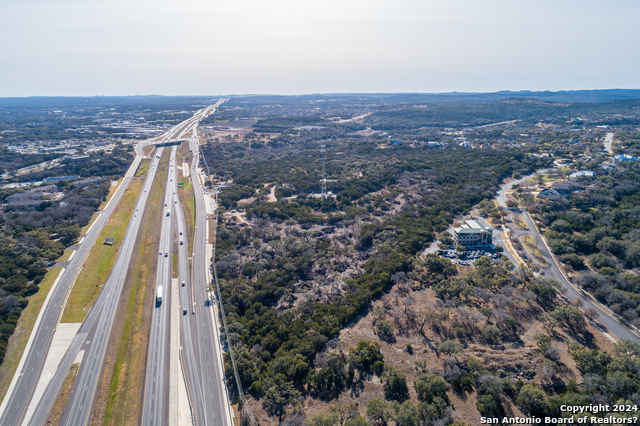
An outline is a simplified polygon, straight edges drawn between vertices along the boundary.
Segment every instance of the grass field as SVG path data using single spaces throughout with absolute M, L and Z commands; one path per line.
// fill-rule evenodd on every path
M 131 216 L 143 183 L 141 179 L 137 178 L 132 181 L 100 234 L 85 263 L 75 283 L 66 305 L 61 322 L 82 322 L 96 299 L 113 266 Z M 106 237 L 116 238 L 113 246 L 103 244 Z
M 548 265 L 541 251 L 536 242 L 534 237 L 531 235 L 524 235 L 520 237 L 520 240 L 528 254 L 529 254 L 534 258 L 535 262 L 539 264 L 540 266 L 547 267 Z
M 192 154 L 189 148 L 189 146 L 188 142 L 183 142 L 180 146 L 179 150 L 178 151 L 178 158 L 182 158 L 182 161 L 186 162 L 190 164 L 192 158 Z
M 151 159 L 147 158 L 145 158 L 141 160 L 141 161 L 137 171 L 136 172 L 135 176 L 138 177 L 145 175 L 148 171 L 149 166 L 151 162 Z
M 528 229 L 528 226 L 523 216 L 521 215 L 515 215 L 515 214 L 511 216 L 514 225 L 517 229 L 526 230 Z
M 184 212 L 187 231 L 186 240 L 189 245 L 188 248 L 188 252 L 191 253 L 193 248 L 193 244 L 195 228 L 195 202 L 193 186 L 190 178 L 180 178 L 179 181 L 185 184 L 179 187 L 179 195 Z
M 174 252 L 172 254 L 172 278 L 178 278 L 178 256 L 176 251 L 174 249 Z
M 28 305 L 22 312 L 15 331 L 8 341 L 8 345 L 4 360 L 0 366 L 0 399 L 3 399 L 8 389 L 10 383 L 17 368 L 40 310 L 53 284 L 62 268 L 58 267 L 53 267 L 45 276 L 39 286 L 40 290 L 35 294 L 28 298 Z
M 135 265 L 130 277 L 123 292 L 124 315 L 116 320 L 112 342 L 116 342 L 117 346 L 114 360 L 105 364 L 104 373 L 105 380 L 101 382 L 100 391 L 105 393 L 104 405 L 94 409 L 94 423 L 106 425 L 137 425 L 141 416 L 142 402 L 142 395 L 146 370 L 146 355 L 154 292 L 155 273 L 158 245 L 156 234 L 163 210 L 161 206 L 163 193 L 162 188 L 167 176 L 167 154 L 162 161 L 150 193 L 141 230 L 142 241 L 136 251 Z

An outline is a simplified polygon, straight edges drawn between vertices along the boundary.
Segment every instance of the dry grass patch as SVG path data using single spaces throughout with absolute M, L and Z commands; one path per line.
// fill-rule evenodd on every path
M 538 246 L 535 239 L 533 235 L 524 235 L 520 237 L 520 240 L 528 254 L 533 258 L 536 263 L 543 267 L 549 267 L 542 252 Z
M 514 226 L 518 229 L 523 230 L 527 230 L 529 229 L 527 224 L 523 216 L 521 215 L 511 215 Z
M 49 416 L 47 424 L 59 425 L 61 421 L 68 400 L 72 391 L 73 385 L 79 368 L 79 364 L 73 364 L 70 369 L 64 382 L 60 393 L 55 403 Z

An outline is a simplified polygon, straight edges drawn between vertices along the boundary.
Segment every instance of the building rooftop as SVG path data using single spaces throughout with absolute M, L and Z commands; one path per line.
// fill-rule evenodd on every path
M 458 228 L 454 228 L 455 232 L 459 234 L 470 234 L 481 233 L 486 231 L 486 229 L 482 228 L 483 229 L 473 228 L 460 227 Z

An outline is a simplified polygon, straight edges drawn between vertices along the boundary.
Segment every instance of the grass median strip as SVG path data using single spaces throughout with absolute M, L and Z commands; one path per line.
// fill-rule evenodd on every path
M 537 263 L 541 266 L 546 267 L 548 266 L 543 254 L 536 242 L 536 241 L 533 235 L 524 235 L 519 238 L 527 252 L 527 253 L 531 255 L 535 261 Z
M 73 323 L 82 322 L 96 299 L 113 266 L 138 197 L 144 180 L 137 178 L 132 180 L 99 236 L 86 261 L 75 283 L 62 317 L 62 322 L 69 322 Z M 116 240 L 113 245 L 104 245 L 105 237 L 111 237 Z
M 188 248 L 188 252 L 192 253 L 195 228 L 195 202 L 193 186 L 190 178 L 180 178 L 179 182 L 183 183 L 183 185 L 179 186 L 179 194 L 185 217 L 187 235 L 186 239 L 189 245 Z
M 60 424 L 66 405 L 71 394 L 74 382 L 79 368 L 79 364 L 73 364 L 64 381 L 63 386 L 59 395 L 55 402 L 48 420 L 47 424 Z

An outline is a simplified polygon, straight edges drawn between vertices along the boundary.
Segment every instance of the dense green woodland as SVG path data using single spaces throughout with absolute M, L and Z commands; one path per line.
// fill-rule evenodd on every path
M 108 176 L 118 176 L 124 173 L 131 163 L 132 158 L 130 149 L 119 147 L 113 150 L 111 154 L 100 151 L 88 154 L 88 158 L 84 158 L 76 160 L 70 159 L 63 159 L 60 165 L 54 168 L 29 173 L 13 177 L 6 180 L 8 182 L 23 182 L 40 181 L 47 177 L 58 176 L 78 176 L 85 177 Z
M 62 154 L 44 154 L 22 155 L 10 152 L 7 148 L 0 146 L 0 174 L 47 161 L 60 157 Z
M 79 236 L 83 226 L 89 223 L 93 214 L 99 207 L 109 193 L 111 186 L 111 180 L 124 174 L 131 161 L 131 153 L 117 150 L 111 155 L 101 153 L 92 155 L 89 159 L 82 162 L 63 163 L 60 168 L 47 171 L 44 175 L 62 175 L 73 174 L 104 177 L 98 184 L 77 185 L 72 182 L 60 183 L 57 190 L 65 195 L 59 201 L 45 200 L 34 210 L 18 210 L 5 205 L 0 214 L 0 361 L 4 359 L 8 339 L 12 335 L 21 312 L 27 305 L 27 297 L 37 292 L 49 265 L 62 255 L 65 248 L 74 244 Z M 9 195 L 24 191 L 23 189 L 0 189 L 0 202 L 4 202 Z
M 545 234 L 551 249 L 562 261 L 579 271 L 585 271 L 578 277 L 578 283 L 611 308 L 615 313 L 636 326 L 640 326 L 640 279 L 637 274 L 630 271 L 640 269 L 640 165 L 629 163 L 594 180 L 585 180 L 589 187 L 583 191 L 573 193 L 570 200 L 551 201 L 540 203 L 537 207 L 540 218 L 550 229 Z

